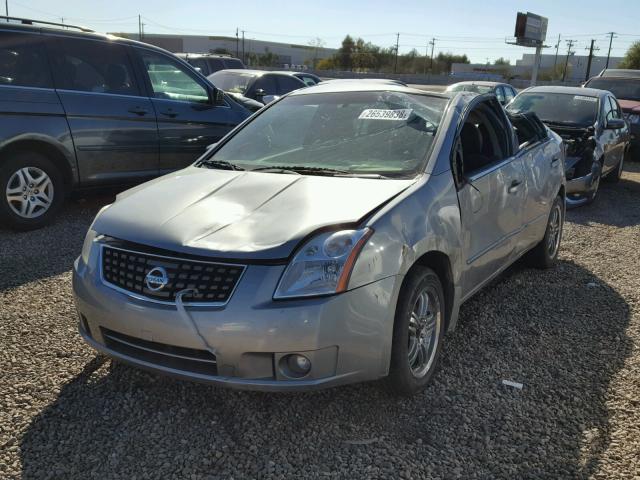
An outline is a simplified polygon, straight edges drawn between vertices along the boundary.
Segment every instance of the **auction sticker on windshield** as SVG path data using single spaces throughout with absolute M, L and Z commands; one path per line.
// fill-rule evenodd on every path
M 387 120 L 404 121 L 408 119 L 411 115 L 412 109 L 399 109 L 395 110 L 379 109 L 365 109 L 360 115 L 357 119 L 366 119 Z
M 597 98 L 596 97 L 592 97 L 579 95 L 575 95 L 574 98 L 576 100 L 586 101 L 591 102 L 597 102 Z

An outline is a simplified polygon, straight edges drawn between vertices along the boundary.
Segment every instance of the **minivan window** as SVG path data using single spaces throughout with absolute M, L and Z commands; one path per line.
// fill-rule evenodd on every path
M 243 63 L 238 59 L 232 58 L 228 58 L 224 60 L 225 64 L 224 68 L 231 69 L 244 69 L 245 67 Z
M 136 84 L 131 63 L 124 46 L 112 42 L 96 41 L 73 38 L 57 38 L 52 44 L 52 57 L 53 71 L 56 88 L 60 89 L 108 94 L 131 95 L 140 95 L 139 89 Z
M 52 83 L 44 46 L 41 41 L 40 35 L 18 33 L 0 32 L 0 85 L 5 85 L 46 88 L 52 88 Z
M 218 71 L 208 77 L 211 82 L 218 88 L 228 92 L 244 94 L 256 75 L 252 73 L 243 73 L 222 71 Z
M 216 151 L 210 160 L 231 162 L 247 169 L 262 168 L 272 166 L 335 169 L 352 174 L 379 174 L 387 176 L 401 176 L 414 175 L 423 168 L 437 132 L 447 102 L 444 98 L 422 95 L 379 91 L 375 92 L 344 92 L 328 94 L 305 94 L 286 97 L 261 113 Z
M 540 92 L 525 92 L 517 96 L 507 109 L 512 112 L 534 112 L 543 122 L 553 124 L 564 125 L 587 126 L 591 125 L 595 122 L 598 111 L 598 98 L 593 96 L 562 93 Z
M 142 60 L 149 77 L 153 94 L 155 98 L 199 103 L 209 103 L 209 97 L 206 88 L 196 81 L 186 70 L 184 66 L 174 61 L 163 55 L 157 54 L 150 51 L 144 50 L 140 52 Z

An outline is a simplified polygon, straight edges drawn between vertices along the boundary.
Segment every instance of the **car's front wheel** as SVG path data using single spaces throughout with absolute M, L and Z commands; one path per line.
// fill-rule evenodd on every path
M 389 380 L 392 392 L 404 395 L 411 395 L 425 388 L 436 369 L 445 330 L 445 305 L 442 285 L 436 273 L 427 267 L 416 266 L 408 274 L 401 289 L 396 310 Z
M 36 152 L 24 152 L 12 156 L 0 165 L 0 219 L 4 220 L 10 227 L 20 230 L 27 230 L 39 228 L 51 221 L 62 205 L 64 197 L 64 183 L 60 172 L 48 158 Z

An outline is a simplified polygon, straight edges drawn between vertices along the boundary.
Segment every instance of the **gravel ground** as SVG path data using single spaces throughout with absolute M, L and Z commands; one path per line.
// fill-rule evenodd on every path
M 77 332 L 71 292 L 70 266 L 81 248 L 83 234 L 100 205 L 111 199 L 104 196 L 70 204 L 56 225 L 28 234 L 0 231 L 0 477 L 35 479 L 109 478 L 218 479 L 289 478 L 639 478 L 640 466 L 640 215 L 640 164 L 631 164 L 619 185 L 604 187 L 596 204 L 569 212 L 559 265 L 550 271 L 539 272 L 517 265 L 463 307 L 458 330 L 447 338 L 441 367 L 428 391 L 411 399 L 392 398 L 376 382 L 307 394 L 270 394 L 237 392 L 161 377 L 108 361 L 83 344 Z M 522 391 L 501 385 L 504 378 L 525 384 Z

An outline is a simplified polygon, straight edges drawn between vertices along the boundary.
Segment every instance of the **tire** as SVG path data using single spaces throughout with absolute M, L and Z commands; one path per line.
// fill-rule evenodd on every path
M 624 167 L 624 163 L 627 152 L 625 151 L 620 161 L 615 170 L 611 171 L 604 179 L 607 183 L 617 183 L 620 181 L 623 171 Z
M 557 259 L 561 242 L 565 214 L 564 203 L 561 196 L 557 196 L 552 205 L 543 239 L 528 253 L 529 264 L 533 267 L 543 269 L 551 268 L 555 263 Z
M 592 204 L 596 199 L 599 190 L 599 186 L 602 180 L 602 169 L 601 167 L 598 175 L 594 180 L 592 184 L 594 186 L 593 190 L 589 193 L 585 195 L 585 200 L 586 198 L 585 205 L 587 205 Z
M 445 300 L 441 281 L 434 271 L 426 267 L 416 266 L 408 274 L 401 289 L 395 315 L 390 370 L 388 380 L 388 385 L 393 394 L 409 396 L 421 391 L 427 386 L 437 367 L 445 332 L 446 316 Z M 428 301 L 425 305 L 425 297 Z
M 63 178 L 61 173 L 49 159 L 43 155 L 35 152 L 15 153 L 0 165 L 0 220 L 5 224 L 14 229 L 23 231 L 37 229 L 51 222 L 62 206 L 64 199 L 65 191 Z

